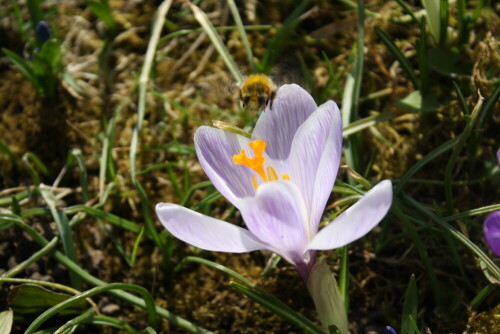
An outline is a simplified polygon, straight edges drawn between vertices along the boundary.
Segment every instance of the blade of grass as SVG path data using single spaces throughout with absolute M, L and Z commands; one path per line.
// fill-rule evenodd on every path
M 99 197 L 102 199 L 106 181 L 106 176 L 107 174 L 110 180 L 115 180 L 116 176 L 116 172 L 113 159 L 111 150 L 112 148 L 112 143 L 115 130 L 116 122 L 121 113 L 122 108 L 124 107 L 125 103 L 122 103 L 116 110 L 109 123 L 105 125 L 105 130 L 106 134 L 104 138 L 103 137 L 102 150 L 100 159 L 99 180 Z
M 444 46 L 445 45 L 447 41 L 448 23 L 448 1 L 450 0 L 440 0 L 439 3 L 440 7 L 439 8 L 440 12 L 439 13 L 440 30 L 439 39 L 439 44 Z
M 118 319 L 107 316 L 99 315 L 95 316 L 94 316 L 86 322 L 89 324 L 102 325 L 107 326 L 118 329 L 119 330 L 123 330 L 130 334 L 138 334 L 140 333 L 129 325 Z
M 310 2 L 309 0 L 303 0 L 285 20 L 266 48 L 258 69 L 260 72 L 269 73 L 273 65 L 275 65 L 278 59 L 281 55 L 286 45 L 290 41 L 290 37 L 300 20 L 300 16 L 304 13 Z
M 253 55 L 251 47 L 248 38 L 246 34 L 245 27 L 240 16 L 234 0 L 227 0 L 230 9 L 237 28 L 243 43 L 243 46 L 247 55 L 248 60 L 250 67 L 251 65 L 252 72 L 256 73 L 256 67 L 253 59 Z
M 165 0 L 159 7 L 157 11 L 150 40 L 147 49 L 144 62 L 139 80 L 138 114 L 137 118 L 137 122 L 133 132 L 130 148 L 130 172 L 132 181 L 140 197 L 142 210 L 146 228 L 151 236 L 156 246 L 162 251 L 163 245 L 160 238 L 153 221 L 147 196 L 137 177 L 136 157 L 139 144 L 139 138 L 145 114 L 146 94 L 150 71 L 152 67 L 155 53 L 166 16 L 172 3 L 172 0 Z
M 193 4 L 189 2 L 187 2 L 193 13 L 196 19 L 200 24 L 207 34 L 221 57 L 228 68 L 237 82 L 243 82 L 243 77 L 236 64 L 223 43 L 219 35 L 212 24 L 207 16 L 200 8 Z
M 356 45 L 356 52 L 353 63 L 353 67 L 347 78 L 344 88 L 341 111 L 343 124 L 345 127 L 349 126 L 351 122 L 355 121 L 358 117 L 359 102 L 362 78 L 363 70 L 364 46 L 364 1 L 358 1 L 358 11 Z M 358 144 L 359 139 L 356 137 L 352 137 L 345 141 L 345 153 L 346 162 L 352 169 L 357 170 L 359 169 Z M 351 184 L 353 181 L 351 177 L 348 178 Z
M 408 316 L 409 320 L 414 332 L 417 334 L 421 334 L 420 330 L 419 329 L 417 324 L 416 323 L 415 318 L 411 315 Z
M 393 113 L 380 113 L 382 114 L 370 116 L 353 122 L 348 125 L 344 125 L 343 133 L 343 137 L 346 138 L 351 135 L 358 132 L 368 128 L 378 123 L 395 118 L 401 116 L 401 114 Z
M 445 222 L 446 221 L 452 221 L 468 217 L 489 213 L 495 211 L 500 210 L 500 204 L 494 204 L 496 205 L 492 205 L 479 208 L 470 210 L 456 214 L 443 218 Z
M 13 267 L 1 275 L 0 278 L 11 278 L 15 276 L 21 272 L 33 263 L 37 262 L 41 258 L 50 254 L 55 247 L 56 247 L 58 243 L 60 238 L 56 236 L 38 251 L 33 254 L 29 258 Z M 86 216 L 86 214 L 81 213 L 74 216 L 69 222 L 70 229 L 72 228 L 82 221 Z
M 38 23 L 42 20 L 43 20 L 43 13 L 40 5 L 41 1 L 39 0 L 27 0 L 26 3 L 30 17 L 31 25 L 32 25 L 32 29 L 35 30 Z
M 29 35 L 26 30 L 27 26 L 24 23 L 23 13 L 22 13 L 19 5 L 17 0 L 9 0 L 9 2 L 12 8 L 12 10 L 14 14 L 17 31 L 21 33 L 22 40 L 32 45 L 35 44 L 33 40 Z
M 345 246 L 340 248 L 341 256 L 341 265 L 339 275 L 339 287 L 340 293 L 344 301 L 345 310 L 349 310 L 349 251 L 347 246 Z
M 32 264 L 38 261 L 38 260 L 52 252 L 53 249 L 57 246 L 59 239 L 58 237 L 55 237 L 44 247 L 29 257 L 29 258 L 13 267 L 1 275 L 0 278 L 9 278 L 13 277 L 17 275 Z
M 12 212 L 15 214 L 19 215 L 21 212 L 21 208 L 17 200 L 18 199 L 14 196 L 11 197 L 12 201 L 12 206 L 11 204 Z
M 195 29 L 186 29 L 178 30 L 169 34 L 168 34 L 160 39 L 160 44 L 173 38 L 188 35 L 194 33 L 200 33 L 206 31 L 202 28 L 197 28 Z M 269 30 L 277 27 L 273 25 L 247 25 L 242 27 L 244 27 L 245 31 L 256 31 Z M 238 26 L 221 26 L 219 27 L 214 27 L 215 30 L 219 32 L 230 31 L 238 30 Z
M 183 189 L 187 189 L 191 188 L 191 181 L 190 170 L 188 166 L 188 164 L 186 160 L 183 160 Z M 184 198 L 184 194 L 182 198 L 178 198 L 180 199 Z
M 457 44 L 460 49 L 466 42 L 466 36 L 468 33 L 468 28 L 467 23 L 468 19 L 466 15 L 466 0 L 457 0 L 457 4 L 456 5 L 458 13 L 457 12 L 458 24 L 458 40 Z
M 403 9 L 407 14 L 411 16 L 411 17 L 416 24 L 420 24 L 419 20 L 417 18 L 413 12 L 403 0 L 396 0 L 396 1 Z
M 201 189 L 206 188 L 212 185 L 213 184 L 209 181 L 202 181 L 190 187 L 185 193 L 185 195 L 181 202 L 181 205 L 185 207 L 187 207 L 189 206 L 189 202 L 191 198 L 195 191 Z
M 256 287 L 256 285 L 247 279 L 242 275 L 233 270 L 209 260 L 199 257 L 190 256 L 186 257 L 176 266 L 175 271 L 179 271 L 182 266 L 187 262 L 199 263 L 205 265 L 229 275 L 234 278 L 251 287 Z
M 432 151 L 422 159 L 412 166 L 401 179 L 400 179 L 394 192 L 394 198 L 408 182 L 414 174 L 418 172 L 422 168 L 429 163 L 434 159 L 447 151 L 455 146 L 459 139 L 458 138 L 454 138 L 444 143 Z
M 447 215 L 451 215 L 453 208 L 452 179 L 453 179 L 453 170 L 461 152 L 475 125 L 482 107 L 484 98 L 480 95 L 478 102 L 473 110 L 469 120 L 467 123 L 463 132 L 458 138 L 458 140 L 456 144 L 453 148 L 450 158 L 449 158 L 444 172 L 446 207 L 447 211 Z
M 426 273 L 429 278 L 430 283 L 434 298 L 437 305 L 440 305 L 441 295 L 441 291 L 438 285 L 438 281 L 428 253 L 425 245 L 417 231 L 414 224 L 411 223 L 408 218 L 408 214 L 405 213 L 399 201 L 394 201 L 391 210 L 394 212 L 401 222 L 404 230 L 408 232 L 411 237 L 416 248 L 423 263 Z M 429 225 L 424 223 L 423 225 Z
M 340 0 L 338 1 L 349 7 L 357 10 L 358 8 L 358 4 L 350 0 Z M 365 9 L 365 15 L 368 16 L 378 18 L 380 18 L 382 14 L 374 12 L 367 9 Z
M 422 97 L 424 100 L 427 95 L 429 87 L 429 69 L 427 55 L 428 50 L 427 41 L 427 36 L 425 26 L 425 17 L 422 17 L 420 28 L 421 26 L 420 33 L 420 38 L 416 41 L 417 59 L 420 72 L 420 86 L 419 86 Z
M 80 293 L 80 291 L 68 286 L 61 284 L 57 283 L 38 280 L 21 278 L 8 278 L 0 277 L 0 284 L 5 283 L 13 283 L 30 285 L 34 285 L 40 287 L 46 287 L 51 289 L 63 291 L 68 293 L 72 295 L 76 295 Z M 96 306 L 91 300 L 87 300 L 91 305 Z
M 101 218 L 97 218 L 97 220 L 101 229 L 105 232 L 107 236 L 111 241 L 114 246 L 118 252 L 122 257 L 127 264 L 131 267 L 133 267 L 130 257 L 127 254 L 124 248 L 118 239 L 115 235 L 106 225 Z
M 3 152 L 9 159 L 14 166 L 17 166 L 17 158 L 11 151 L 7 145 L 0 139 L 0 152 Z
M 23 190 L 11 196 L 9 196 L 0 198 L 0 206 L 3 206 L 8 205 L 12 203 L 12 197 L 15 197 L 18 202 L 26 198 L 30 195 L 30 190 Z
M 454 88 L 454 89 L 457 95 L 460 106 L 465 115 L 470 115 L 470 111 L 463 95 L 458 85 L 455 80 L 452 81 Z
M 90 199 L 88 187 L 88 180 L 87 171 L 85 163 L 83 159 L 82 150 L 75 148 L 77 149 L 72 149 L 68 155 L 67 164 L 69 169 L 73 164 L 73 158 L 75 158 L 79 167 L 80 171 L 80 183 L 82 190 L 83 203 L 87 203 Z
M 67 217 L 63 211 L 57 209 L 56 206 L 57 200 L 53 194 L 46 188 L 42 185 L 40 185 L 40 191 L 43 198 L 50 210 L 58 229 L 65 253 L 71 261 L 77 262 L 76 250 L 74 244 L 72 233 Z M 81 290 L 81 278 L 72 272 L 70 272 L 70 276 L 73 287 L 78 290 Z
M 222 196 L 218 191 L 214 191 L 214 192 L 208 195 L 201 201 L 195 205 L 191 207 L 191 209 L 196 211 L 201 209 L 205 207 L 205 211 L 210 211 L 209 207 L 208 209 L 207 207 L 222 197 Z M 206 212 L 207 216 L 210 212 Z
M 393 55 L 400 64 L 403 70 L 407 74 L 415 89 L 420 89 L 419 82 L 415 73 L 412 66 L 409 61 L 404 55 L 400 49 L 396 46 L 389 35 L 388 35 L 377 27 L 375 27 L 375 31 L 382 41 Z
M 146 327 L 148 328 L 144 329 L 143 334 L 157 334 L 157 332 L 153 329 L 150 327 Z
M 477 309 L 478 307 L 481 303 L 487 297 L 498 288 L 498 285 L 493 284 L 489 284 L 483 288 L 470 303 L 470 307 L 473 309 Z
M 136 258 L 138 249 L 144 233 L 145 230 L 142 226 L 141 229 L 134 243 L 130 260 L 131 264 L 131 267 L 134 267 L 135 265 Z
M 47 175 L 48 173 L 49 172 L 47 168 L 40 160 L 36 155 L 30 152 L 28 152 L 23 155 L 22 160 L 24 164 L 31 176 L 34 184 L 37 188 L 40 184 L 40 179 L 39 175 L 32 165 L 33 163 L 40 170 L 42 174 Z
M 415 332 L 410 322 L 410 317 L 416 319 L 417 315 L 417 305 L 418 307 L 417 289 L 415 277 L 412 273 L 405 295 L 405 299 L 403 304 L 403 308 L 401 324 L 401 334 L 414 334 Z
M 173 163 L 167 163 L 165 167 L 166 170 L 170 181 L 171 181 L 172 186 L 174 189 L 174 191 L 177 196 L 177 198 L 181 199 L 185 196 L 184 195 L 183 191 L 182 191 L 176 176 L 172 168 Z
M 73 331 L 77 328 L 79 324 L 86 323 L 87 323 L 89 319 L 93 317 L 95 312 L 94 308 L 89 308 L 89 309 L 78 316 L 70 320 L 53 332 L 53 334 L 62 334 L 67 332 L 69 333 L 73 333 Z
M 84 2 L 100 20 L 105 23 L 105 24 L 112 34 L 116 27 L 116 22 L 113 16 L 111 8 L 109 6 L 107 1 L 90 1 L 88 0 Z
M 479 128 L 483 128 L 485 124 L 485 123 L 489 118 L 490 116 L 490 112 L 495 109 L 493 107 L 499 102 L 500 98 L 500 84 L 497 84 L 496 88 L 495 89 L 491 95 L 484 104 L 483 110 L 480 119 L 479 124 Z
M 429 25 L 431 33 L 435 41 L 439 43 L 441 34 L 440 29 L 441 24 L 440 15 L 441 11 L 440 10 L 440 4 L 441 0 L 422 0 L 422 4 L 427 12 L 428 20 Z
M 75 205 L 64 209 L 64 212 L 68 214 L 73 214 L 79 212 L 84 212 L 98 219 L 104 220 L 114 225 L 137 234 L 141 233 L 142 227 L 136 224 L 135 223 L 108 212 L 100 210 L 96 208 L 84 205 Z M 147 229 L 144 234 L 150 239 L 151 237 Z

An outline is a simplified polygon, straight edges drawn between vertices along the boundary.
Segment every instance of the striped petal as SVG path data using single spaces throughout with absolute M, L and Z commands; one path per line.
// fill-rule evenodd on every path
M 268 249 L 268 247 L 253 236 L 248 230 L 226 222 L 210 217 L 201 214 L 178 205 L 166 203 L 159 203 L 156 207 L 156 213 L 164 227 L 173 235 L 179 239 L 187 243 L 199 248 L 211 251 L 238 253 L 248 252 L 256 250 Z
M 240 208 L 242 216 L 249 230 L 262 242 L 273 247 L 273 251 L 284 257 L 288 261 L 294 264 L 305 261 L 303 259 L 303 254 L 309 242 L 311 237 L 308 233 L 307 224 L 307 214 L 302 197 L 297 187 L 291 181 L 274 181 L 260 185 L 258 189 L 255 197 L 242 200 L 242 204 Z
M 295 84 L 283 85 L 278 91 L 271 109 L 268 107 L 261 114 L 252 134 L 252 139 L 263 139 L 268 145 L 266 152 L 272 159 L 279 160 L 284 160 L 288 157 L 293 139 L 297 130 L 304 122 L 317 108 L 316 104 L 310 94 L 302 88 Z
M 374 228 L 382 219 L 387 214 L 392 202 L 392 183 L 388 180 L 384 180 L 368 192 L 365 196 L 352 206 L 333 220 L 330 224 L 321 230 L 312 241 L 308 249 L 313 250 L 323 250 L 339 248 L 352 242 L 362 237 Z
M 319 107 L 305 122 L 298 130 L 292 144 L 292 148 L 289 160 L 291 180 L 297 184 L 305 201 L 310 221 L 310 227 L 313 234 L 317 232 L 319 223 L 336 178 L 341 158 L 342 146 L 342 124 L 340 112 L 334 101 L 329 101 Z
M 231 132 L 206 126 L 202 126 L 196 131 L 194 141 L 197 154 L 201 165 L 205 172 L 219 192 L 225 197 L 234 205 L 238 208 L 238 199 L 243 197 L 254 196 L 255 192 L 251 182 L 251 179 L 254 173 L 251 169 L 233 164 L 233 155 L 238 154 L 242 148 L 247 152 L 248 155 L 252 155 L 248 146 L 249 139 Z

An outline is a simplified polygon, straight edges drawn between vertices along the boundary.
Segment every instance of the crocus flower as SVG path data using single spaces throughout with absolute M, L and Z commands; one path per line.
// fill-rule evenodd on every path
M 484 222 L 483 229 L 486 241 L 491 250 L 498 256 L 500 256 L 500 211 L 496 211 L 489 214 Z
M 51 31 L 49 24 L 45 21 L 40 21 L 36 26 L 35 31 L 35 35 L 38 42 L 41 46 L 43 44 L 50 39 Z
M 397 334 L 397 332 L 390 326 L 386 326 L 384 330 L 384 334 Z
M 342 144 L 342 124 L 338 106 L 331 100 L 318 107 L 310 95 L 302 88 L 294 84 L 281 86 L 271 109 L 267 108 L 258 120 L 250 139 L 231 132 L 205 126 L 200 127 L 195 134 L 194 141 L 197 154 L 202 167 L 217 190 L 239 210 L 248 229 L 203 215 L 175 204 L 159 203 L 155 209 L 161 222 L 171 234 L 192 245 L 205 250 L 238 253 L 260 250 L 269 250 L 279 255 L 294 266 L 307 282 L 309 272 L 315 262 L 316 251 L 341 247 L 363 236 L 379 223 L 386 214 L 392 202 L 392 186 L 390 180 L 382 181 L 356 203 L 319 231 L 319 224 L 326 204 L 332 190 L 340 163 Z
M 483 226 L 483 230 L 486 242 L 495 255 L 500 256 L 500 211 L 495 211 L 488 215 L 486 219 Z M 497 152 L 497 157 L 499 168 L 500 166 L 500 148 Z

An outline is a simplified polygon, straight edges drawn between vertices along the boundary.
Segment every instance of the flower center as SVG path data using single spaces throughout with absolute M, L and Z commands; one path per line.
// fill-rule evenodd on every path
M 258 176 L 263 180 L 261 181 L 266 182 L 279 180 L 278 174 L 274 168 L 270 166 L 264 169 L 265 159 L 263 155 L 266 147 L 266 142 L 260 139 L 257 139 L 247 144 L 253 150 L 254 154 L 253 158 L 248 157 L 243 149 L 237 154 L 233 155 L 233 162 L 238 165 L 242 165 L 247 167 L 253 170 L 257 174 L 252 177 L 252 183 L 255 190 L 258 188 L 257 177 Z M 286 173 L 282 175 L 282 180 L 290 180 L 290 177 Z

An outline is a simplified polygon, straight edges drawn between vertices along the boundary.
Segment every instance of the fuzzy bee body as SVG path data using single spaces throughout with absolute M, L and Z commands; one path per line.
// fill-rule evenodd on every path
M 272 108 L 273 101 L 276 95 L 277 88 L 273 81 L 267 76 L 263 74 L 253 74 L 248 76 L 241 86 L 240 91 L 240 99 L 243 105 L 243 107 L 253 112 L 262 111 L 268 104 L 271 110 Z

